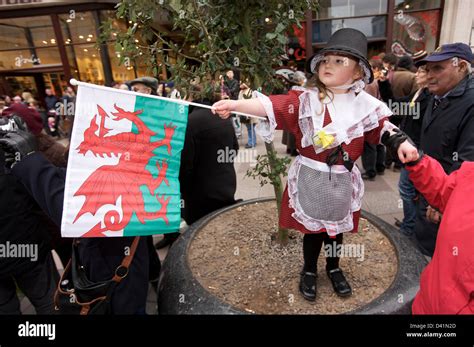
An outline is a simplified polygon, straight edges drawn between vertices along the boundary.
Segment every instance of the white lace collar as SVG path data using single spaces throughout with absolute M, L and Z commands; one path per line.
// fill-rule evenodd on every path
M 352 91 L 346 94 L 335 94 L 332 102 L 328 97 L 321 103 L 318 96 L 319 92 L 317 88 L 297 88 L 303 92 L 299 97 L 300 102 L 299 115 L 299 124 L 303 134 L 301 146 L 306 147 L 313 144 L 313 136 L 317 133 L 322 130 L 326 133 L 334 136 L 335 140 L 330 146 L 324 149 L 315 147 L 317 153 L 321 152 L 328 148 L 333 148 L 344 142 L 348 144 L 356 137 L 360 137 L 363 134 L 363 127 L 375 128 L 378 124 L 379 117 L 375 115 L 379 109 L 381 115 L 389 116 L 391 113 L 387 106 L 382 102 L 363 91 L 359 92 L 357 95 Z M 327 107 L 332 122 L 324 127 L 324 107 Z M 353 130 L 358 128 L 358 132 Z M 362 125 L 362 134 L 360 130 Z

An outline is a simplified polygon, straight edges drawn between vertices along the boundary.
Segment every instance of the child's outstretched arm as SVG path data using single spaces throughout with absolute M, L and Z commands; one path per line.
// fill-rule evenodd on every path
M 410 162 L 415 161 L 419 159 L 419 155 L 418 150 L 414 145 L 412 140 L 403 132 L 399 129 L 393 126 L 393 128 L 385 131 L 382 135 L 381 142 L 391 151 L 394 158 L 397 156 L 403 164 Z
M 244 99 L 242 100 L 221 100 L 217 102 L 212 105 L 212 111 L 215 115 L 217 113 L 221 118 L 225 119 L 229 117 L 232 112 L 240 112 L 263 117 L 267 117 L 267 114 L 261 102 L 257 99 Z

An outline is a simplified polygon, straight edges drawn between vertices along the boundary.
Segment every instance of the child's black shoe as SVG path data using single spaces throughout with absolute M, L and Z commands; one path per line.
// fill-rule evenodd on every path
M 349 296 L 352 294 L 352 290 L 343 273 L 341 269 L 340 268 L 336 268 L 331 270 L 327 270 L 327 274 L 331 281 L 333 286 L 334 290 L 338 296 L 345 297 Z
M 317 276 L 315 273 L 302 271 L 301 274 L 299 288 L 301 293 L 305 299 L 311 301 L 315 301 L 316 297 L 316 282 Z

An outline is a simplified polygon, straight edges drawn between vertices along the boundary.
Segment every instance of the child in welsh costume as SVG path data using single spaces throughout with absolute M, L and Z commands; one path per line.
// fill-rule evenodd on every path
M 283 129 L 294 134 L 299 154 L 289 169 L 287 186 L 284 192 L 279 220 L 280 227 L 296 229 L 303 233 L 303 247 L 304 265 L 301 275 L 299 288 L 304 298 L 313 302 L 316 298 L 317 262 L 323 243 L 339 249 L 343 241 L 343 234 L 347 232 L 357 232 L 364 186 L 359 169 L 353 164 L 362 154 L 365 141 L 376 144 L 391 141 L 399 144 L 398 154 L 402 163 L 418 156 L 416 148 L 408 141 L 406 136 L 387 120 L 392 113 L 385 104 L 363 91 L 364 85 L 373 81 L 373 75 L 366 57 L 367 40 L 364 34 L 354 29 L 345 28 L 333 33 L 326 47 L 308 60 L 309 67 L 314 76 L 306 88 L 295 88 L 287 94 L 266 96 L 257 92 L 254 99 L 237 101 L 223 100 L 213 104 L 213 111 L 226 119 L 232 111 L 248 113 L 269 118 L 257 125 L 257 131 L 267 143 L 272 140 L 275 130 Z M 326 272 L 338 296 L 349 296 L 353 292 L 339 265 L 338 252 L 332 251 L 330 256 L 326 258 Z

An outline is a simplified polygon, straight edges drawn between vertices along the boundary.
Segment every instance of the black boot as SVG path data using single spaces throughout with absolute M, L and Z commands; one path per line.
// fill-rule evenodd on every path
M 301 274 L 299 288 L 301 293 L 305 299 L 311 301 L 315 301 L 316 297 L 316 281 L 317 277 L 316 273 L 302 271 Z
M 336 268 L 331 270 L 327 270 L 327 274 L 331 281 L 333 286 L 333 288 L 337 295 L 342 297 L 346 297 L 351 295 L 352 294 L 352 290 L 343 273 L 341 269 L 340 268 Z
M 155 246 L 156 249 L 161 249 L 167 247 L 168 245 L 171 246 L 175 240 L 179 237 L 180 234 L 178 233 L 167 233 L 169 234 L 164 234 L 164 235 L 163 239 L 158 242 Z

